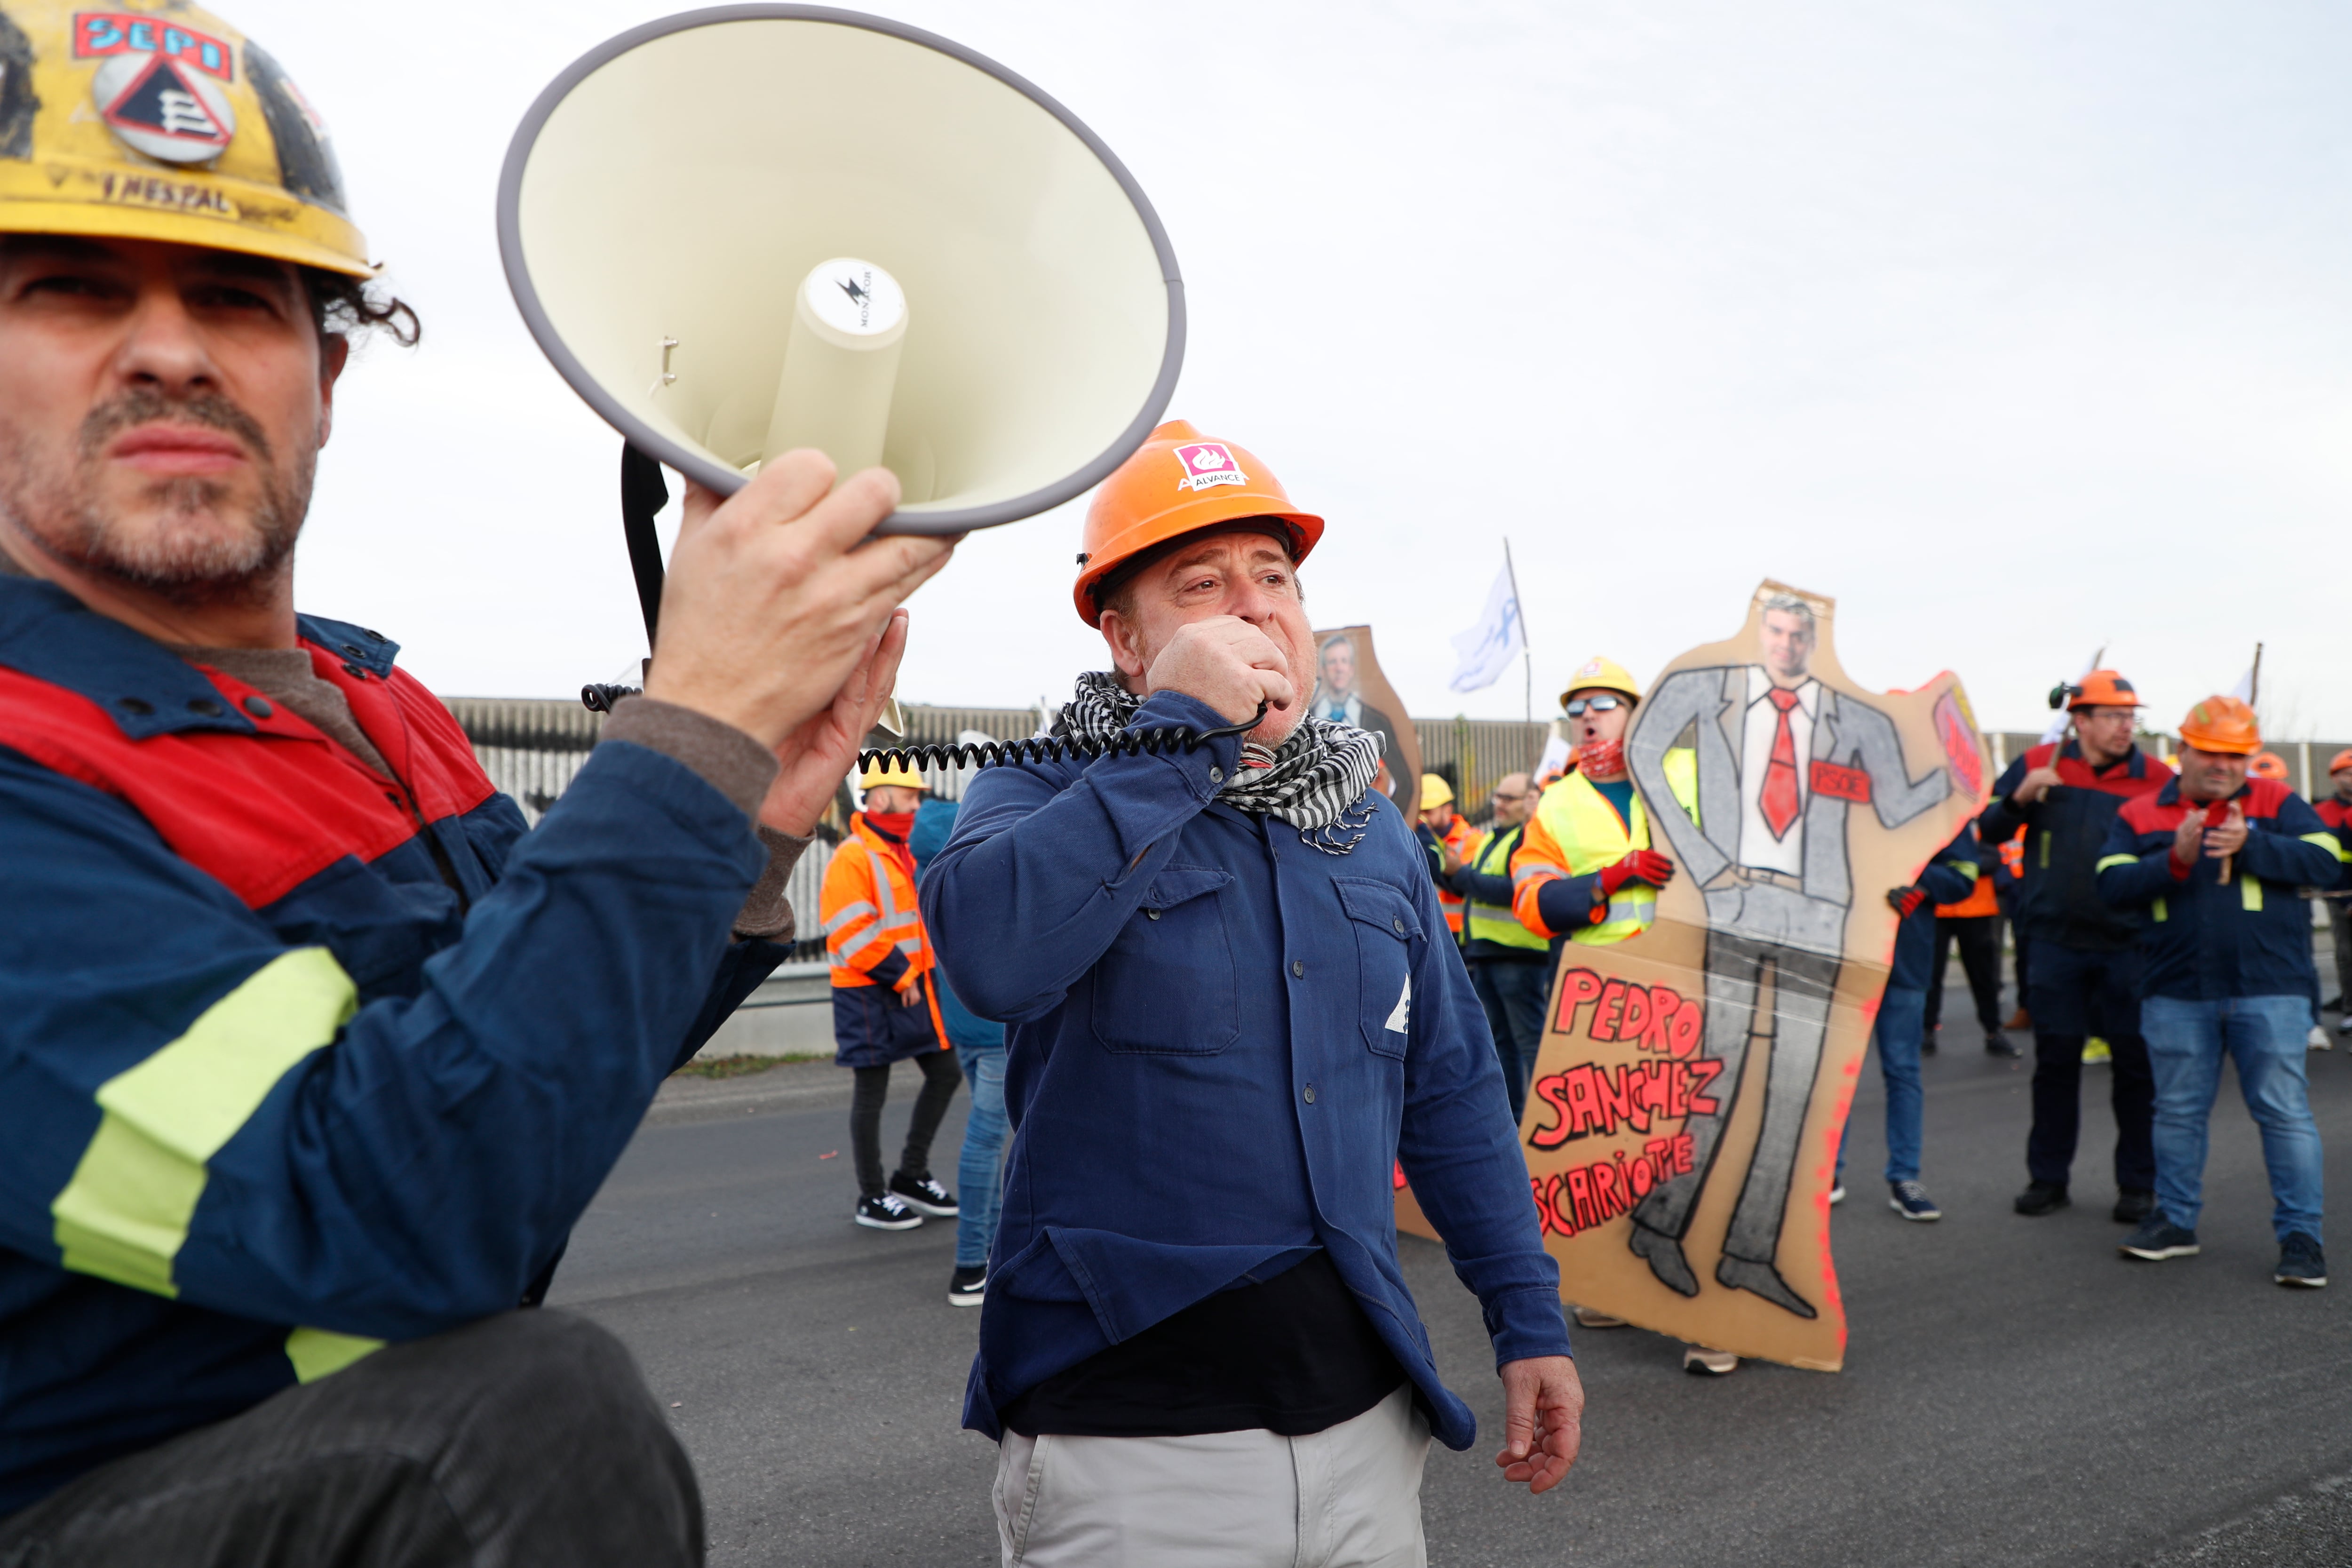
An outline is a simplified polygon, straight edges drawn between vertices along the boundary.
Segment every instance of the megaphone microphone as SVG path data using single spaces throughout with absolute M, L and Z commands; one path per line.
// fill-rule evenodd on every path
M 762 3 L 689 12 L 638 26 L 589 50 L 546 87 L 516 130 L 499 180 L 497 218 L 503 268 L 526 325 L 560 375 L 624 437 L 624 522 L 650 644 L 663 571 L 651 518 L 667 500 L 664 466 L 726 497 L 785 449 L 815 447 L 845 475 L 879 464 L 897 475 L 904 499 L 877 531 L 951 534 L 1013 522 L 1070 500 L 1103 479 L 1147 438 L 1171 398 L 1186 337 L 1182 281 L 1163 226 L 1135 179 L 1098 137 L 1057 100 L 1002 65 L 944 37 L 885 18 L 813 5 Z

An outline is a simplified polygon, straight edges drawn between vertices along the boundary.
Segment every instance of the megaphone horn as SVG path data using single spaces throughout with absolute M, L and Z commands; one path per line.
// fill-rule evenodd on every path
M 639 453 L 725 495 L 788 446 L 817 446 L 845 473 L 878 461 L 899 478 L 904 500 L 879 531 L 944 535 L 1010 522 L 1069 500 L 1108 477 L 1160 421 L 1181 368 L 1185 333 L 1183 284 L 1154 208 L 1118 157 L 1068 110 L 1016 73 L 949 39 L 884 18 L 803 5 L 740 5 L 687 13 L 635 27 L 590 50 L 547 86 L 517 128 L 499 181 L 497 226 L 507 279 L 529 329 L 562 378 Z

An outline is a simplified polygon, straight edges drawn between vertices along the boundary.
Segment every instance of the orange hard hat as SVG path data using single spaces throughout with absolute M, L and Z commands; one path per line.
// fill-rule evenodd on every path
M 2101 668 L 2091 671 L 2077 683 L 2063 688 L 2068 699 L 2066 706 L 2069 710 L 2094 706 L 2139 707 L 2144 705 L 2130 682 L 2116 670 Z
M 2284 759 L 2274 752 L 2263 751 L 2254 756 L 2249 767 L 2249 777 L 2284 781 L 2290 778 L 2288 766 Z
M 2352 766 L 2352 749 L 2346 749 L 2336 753 L 2331 760 L 2327 766 L 2327 771 L 2331 775 Z
M 2179 729 L 2183 744 L 2210 752 L 2251 756 L 2261 750 L 2259 728 L 2253 710 L 2245 702 L 2231 696 L 2212 696 L 2193 706 Z
M 1221 524 L 1257 518 L 1276 518 L 1286 524 L 1293 563 L 1303 561 L 1323 533 L 1323 518 L 1296 510 L 1279 482 L 1255 455 L 1233 443 L 1208 439 L 1186 421 L 1173 420 L 1158 426 L 1148 440 L 1103 482 L 1087 511 L 1073 598 L 1081 618 L 1093 626 L 1100 620 L 1095 590 L 1122 563 L 1171 541 Z

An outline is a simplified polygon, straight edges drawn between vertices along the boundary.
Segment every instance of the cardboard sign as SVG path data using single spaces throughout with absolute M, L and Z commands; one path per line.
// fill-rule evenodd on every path
M 1906 884 L 1983 805 L 1990 772 L 1958 679 L 1948 672 L 1906 695 L 1866 693 L 1843 675 L 1831 645 L 1833 602 L 1768 581 L 1757 590 L 1739 635 L 1677 658 L 1649 689 L 1627 733 L 1626 758 L 1659 848 L 1677 865 L 1651 928 L 1621 943 L 1564 945 L 1521 1130 L 1536 1207 L 1568 1300 L 1709 1348 L 1825 1371 L 1842 1366 L 1847 1330 L 1831 1254 L 1828 1202 L 1839 1144 L 1889 967 L 1897 918 L 1884 894 Z M 1664 757 L 1679 749 L 1696 756 L 1696 803 L 1686 811 L 1665 781 Z M 1407 1189 L 1399 1190 L 1400 1228 L 1432 1234 Z
M 1409 823 L 1416 816 L 1422 759 L 1416 731 L 1380 668 L 1370 626 L 1355 626 L 1314 632 L 1318 654 L 1318 679 L 1310 711 L 1318 717 L 1338 720 L 1382 737 L 1382 771 L 1375 784 L 1403 808 Z

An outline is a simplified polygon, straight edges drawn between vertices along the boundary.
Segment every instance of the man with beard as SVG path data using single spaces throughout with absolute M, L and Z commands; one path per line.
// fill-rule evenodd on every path
M 1004 1560 L 1045 1568 L 1077 1563 L 1407 1564 L 1423 1561 L 1418 1490 L 1429 1437 L 1465 1448 L 1475 1434 L 1469 1408 L 1441 1382 L 1396 1258 L 1391 1173 L 1400 1163 L 1485 1311 L 1506 1399 L 1505 1478 L 1541 1492 L 1575 1459 L 1582 1398 L 1492 1043 L 1405 816 L 1370 788 L 1377 746 L 1368 734 L 1305 710 L 1316 653 L 1295 570 L 1323 532 L 1248 452 L 1171 421 L 1107 481 L 1088 513 L 1076 607 L 1104 637 L 1114 668 L 1082 676 L 1056 729 L 1100 755 L 982 771 L 921 886 L 922 913 L 950 984 L 976 1013 L 1009 1022 L 1006 1099 L 1014 1141 L 964 1422 L 1001 1443 L 994 1500 Z M 1111 742 L 1181 727 L 1196 744 L 1123 755 Z
M 620 705 L 573 784 L 534 832 L 479 771 L 462 731 L 377 632 L 296 612 L 292 560 L 352 338 L 374 326 L 413 342 L 415 316 L 379 294 L 309 110 L 265 52 L 193 6 L 152 17 L 16 5 L 0 52 L 0 1562 L 198 1563 L 700 1562 L 701 1507 L 689 1464 L 619 1342 L 581 1318 L 534 1310 L 569 1234 L 663 1079 L 782 956 L 794 927 L 782 880 L 888 689 L 905 635 L 895 603 L 943 561 L 945 546 L 912 540 L 859 543 L 897 499 L 887 473 L 835 479 L 819 455 L 789 455 L 729 502 L 690 492 L 645 697 Z

